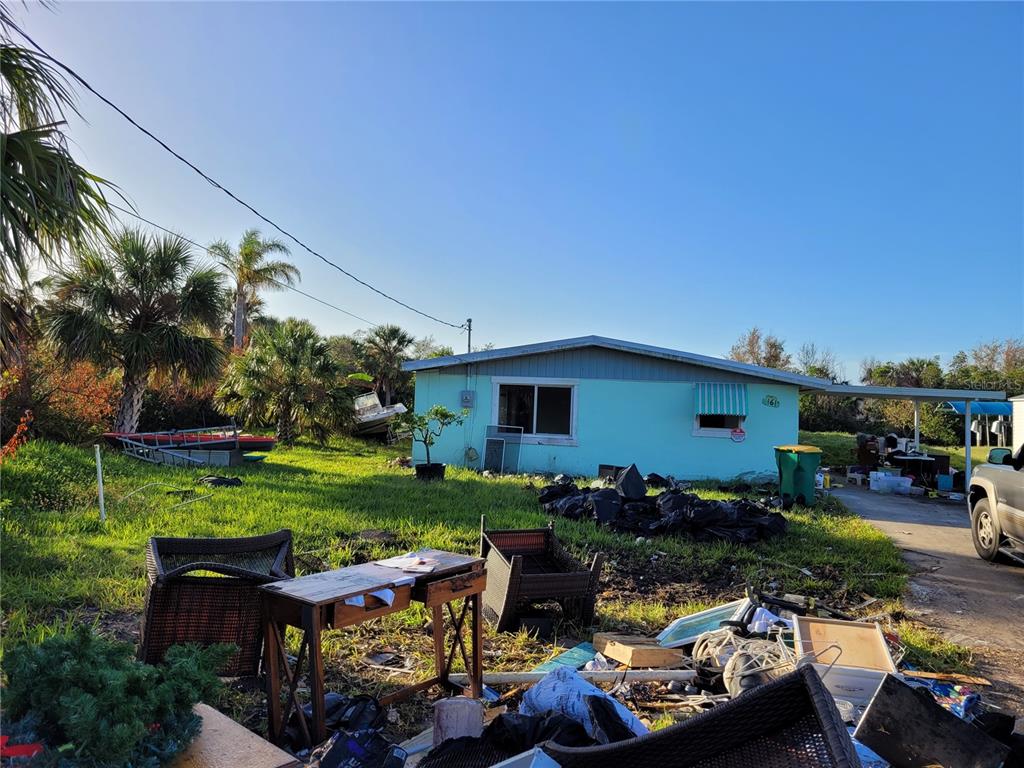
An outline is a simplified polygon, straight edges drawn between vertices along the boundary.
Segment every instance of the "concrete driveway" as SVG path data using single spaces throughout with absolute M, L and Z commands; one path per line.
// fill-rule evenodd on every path
M 977 556 L 973 546 L 966 504 L 876 493 L 857 487 L 834 488 L 833 493 L 851 510 L 887 534 L 902 550 L 914 573 L 905 603 L 923 622 L 950 640 L 974 649 L 979 672 L 994 682 L 993 689 L 985 691 L 985 699 L 1024 717 L 1024 632 L 1021 621 L 1024 616 L 1024 567 L 984 561 Z

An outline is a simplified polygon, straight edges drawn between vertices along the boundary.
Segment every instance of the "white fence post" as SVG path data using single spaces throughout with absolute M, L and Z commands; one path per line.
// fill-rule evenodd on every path
M 94 447 L 95 451 L 95 458 L 97 474 L 100 517 L 101 522 L 106 522 L 105 506 L 104 491 L 100 445 L 95 443 Z

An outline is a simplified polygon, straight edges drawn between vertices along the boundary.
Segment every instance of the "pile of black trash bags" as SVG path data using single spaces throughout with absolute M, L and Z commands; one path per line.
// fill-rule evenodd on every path
M 541 715 L 529 715 L 518 713 L 508 713 L 500 715 L 487 725 L 480 737 L 464 737 L 446 740 L 432 749 L 420 764 L 420 768 L 445 768 L 454 765 L 464 768 L 483 768 L 508 759 L 545 742 L 550 742 L 567 747 L 582 747 L 615 742 L 633 738 L 634 734 L 620 718 L 605 698 L 593 696 L 584 698 L 598 737 L 593 739 L 581 724 L 561 713 L 550 711 Z
M 648 536 L 685 533 L 700 541 L 722 540 L 737 543 L 751 543 L 782 534 L 786 531 L 787 521 L 766 502 L 743 499 L 732 501 L 707 500 L 687 492 L 671 479 L 652 474 L 643 478 L 634 463 L 621 471 L 616 478 L 615 487 L 583 491 L 567 476 L 558 476 L 554 483 L 541 489 L 538 499 L 548 514 L 575 520 L 591 519 L 614 530 Z M 669 488 L 656 496 L 649 496 L 647 492 L 649 484 Z

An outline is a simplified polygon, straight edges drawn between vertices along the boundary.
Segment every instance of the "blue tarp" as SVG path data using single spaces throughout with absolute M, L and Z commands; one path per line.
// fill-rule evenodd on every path
M 971 406 L 971 415 L 1012 416 L 1012 404 L 1008 402 L 972 401 Z M 952 411 L 959 415 L 964 415 L 966 410 L 965 405 L 965 401 L 948 401 L 940 404 L 939 410 L 948 411 Z

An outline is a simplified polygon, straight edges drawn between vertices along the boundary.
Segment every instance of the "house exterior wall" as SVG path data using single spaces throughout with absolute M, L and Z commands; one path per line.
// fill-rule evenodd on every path
M 511 376 L 528 376 L 542 385 L 547 377 L 563 383 L 571 379 L 576 387 L 575 444 L 522 444 L 520 455 L 520 471 L 596 476 L 599 464 L 627 465 L 635 462 L 642 472 L 656 472 L 689 479 L 708 478 L 728 479 L 746 472 L 776 472 L 773 446 L 797 442 L 799 396 L 797 386 L 747 377 L 698 366 L 675 364 L 670 374 L 659 365 L 619 371 L 634 378 L 609 378 L 584 375 L 613 373 L 608 368 L 584 363 L 573 368 L 561 361 L 558 366 L 540 368 L 547 376 L 537 375 L 519 362 L 521 358 L 488 365 L 484 374 L 476 364 L 467 377 L 464 367 L 422 371 L 416 374 L 416 409 L 422 411 L 437 403 L 459 411 L 461 391 L 468 389 L 475 391 L 475 406 L 462 426 L 449 428 L 431 449 L 431 460 L 460 466 L 482 467 L 487 426 L 492 423 L 492 407 L 496 393 L 495 380 Z M 720 437 L 693 436 L 694 408 L 694 381 L 734 381 L 747 383 L 748 413 L 744 426 L 746 439 L 739 443 Z M 417 463 L 425 460 L 423 446 L 415 443 L 412 456 Z M 466 461 L 466 450 L 473 447 L 480 456 L 476 461 Z M 660 381 L 651 371 L 665 377 Z

